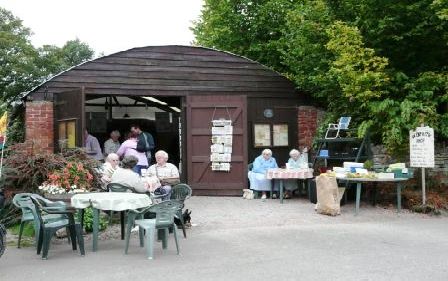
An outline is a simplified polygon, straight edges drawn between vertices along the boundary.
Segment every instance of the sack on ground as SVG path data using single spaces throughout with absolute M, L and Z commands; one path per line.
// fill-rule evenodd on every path
M 254 199 L 254 194 L 253 190 L 247 189 L 243 189 L 243 199 L 250 199 L 248 200 Z
M 334 216 L 340 214 L 340 200 L 342 196 L 343 192 L 339 196 L 339 191 L 336 179 L 335 177 L 330 177 L 325 175 L 321 175 L 316 177 L 317 201 L 317 206 L 316 211 L 321 214 L 329 215 Z
M 165 178 L 160 180 L 161 185 L 168 185 L 172 186 L 180 183 L 180 179 L 178 178 Z

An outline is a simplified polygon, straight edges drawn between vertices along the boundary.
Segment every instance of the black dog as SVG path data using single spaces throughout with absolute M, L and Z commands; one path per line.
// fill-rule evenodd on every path
M 191 210 L 190 212 L 187 208 L 182 215 L 185 227 L 188 228 L 191 226 Z M 181 223 L 180 219 L 176 218 L 174 218 L 174 221 L 178 228 L 181 228 Z

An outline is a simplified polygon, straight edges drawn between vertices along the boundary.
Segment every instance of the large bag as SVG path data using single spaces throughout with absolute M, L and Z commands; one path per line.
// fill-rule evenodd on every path
M 342 196 L 339 193 L 337 182 L 335 177 L 330 177 L 325 175 L 321 175 L 316 177 L 317 201 L 317 206 L 316 211 L 321 214 L 329 215 L 334 216 L 340 214 L 340 200 Z
M 172 186 L 180 183 L 180 179 L 178 178 L 163 178 L 165 179 L 161 179 L 160 182 L 162 186 L 167 185 L 168 185 Z

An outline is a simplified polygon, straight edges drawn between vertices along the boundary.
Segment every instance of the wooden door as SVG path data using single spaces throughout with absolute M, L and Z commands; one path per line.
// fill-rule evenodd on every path
M 54 96 L 54 119 L 55 150 L 60 151 L 62 147 L 68 148 L 83 147 L 84 141 L 85 117 L 85 98 L 84 87 L 73 90 L 59 93 Z
M 187 181 L 192 188 L 195 195 L 241 195 L 241 190 L 247 187 L 247 107 L 246 96 L 188 96 L 186 100 L 187 105 L 186 114 L 186 138 L 187 144 L 186 148 L 187 160 Z M 231 162 L 230 172 L 212 171 L 210 157 L 211 135 L 212 119 L 221 119 L 219 118 L 231 119 L 233 127 L 233 136 Z

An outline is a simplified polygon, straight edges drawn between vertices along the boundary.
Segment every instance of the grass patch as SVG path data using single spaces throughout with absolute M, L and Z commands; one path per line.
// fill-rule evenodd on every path
M 22 237 L 34 237 L 34 230 L 33 223 L 26 223 L 23 230 Z M 19 235 L 20 225 L 20 223 L 9 228 L 8 229 L 8 233 L 15 235 Z

